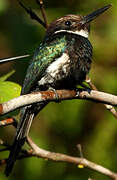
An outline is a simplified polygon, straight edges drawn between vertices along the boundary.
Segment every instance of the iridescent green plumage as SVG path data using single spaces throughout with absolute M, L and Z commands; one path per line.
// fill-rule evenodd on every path
M 43 75 L 46 69 L 52 62 L 56 60 L 56 58 L 60 57 L 64 51 L 66 47 L 67 43 L 65 37 L 63 35 L 61 39 L 60 37 L 48 42 L 48 40 L 43 42 L 36 51 L 34 55 L 34 56 L 31 61 L 28 69 L 27 72 L 23 87 L 22 92 L 22 94 L 27 93 L 32 89 L 35 84 Z

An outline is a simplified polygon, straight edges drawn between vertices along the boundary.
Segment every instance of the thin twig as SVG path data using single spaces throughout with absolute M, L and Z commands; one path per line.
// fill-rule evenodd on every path
M 80 89 L 80 87 L 77 91 L 75 90 L 56 90 L 56 92 L 52 91 L 42 91 L 36 92 L 29 94 L 23 95 L 19 97 L 13 99 L 7 102 L 0 104 L 0 115 L 3 115 L 12 111 L 18 108 L 35 103 L 41 102 L 44 101 L 55 101 L 58 99 L 61 100 L 76 99 L 89 100 L 94 101 L 100 103 L 104 103 L 112 105 L 117 106 L 117 96 L 110 94 L 98 91 L 86 89 Z M 58 94 L 58 98 L 56 99 L 56 93 Z
M 37 4 L 41 5 L 40 6 L 40 8 L 43 18 L 44 21 L 46 26 L 46 30 L 48 27 L 48 23 L 46 13 L 44 7 L 44 5 L 43 0 L 36 0 Z
M 83 158 L 83 153 L 81 144 L 77 144 L 77 148 L 79 151 L 80 157 Z
M 106 108 L 108 110 L 112 113 L 115 118 L 117 118 L 117 112 L 113 106 L 108 104 L 104 104 L 104 105 Z M 94 90 L 98 91 L 98 90 L 94 84 L 93 84 L 91 80 L 87 75 L 86 81 L 89 85 L 91 89 L 92 88 Z
M 46 28 L 46 26 L 45 22 L 42 21 L 41 18 L 39 18 L 35 12 L 33 12 L 31 8 L 29 8 L 25 7 L 23 3 L 21 2 L 20 1 L 20 0 L 19 1 L 20 6 L 24 8 L 24 9 L 30 16 L 30 17 L 38 22 L 45 28 Z
M 6 148 L 0 149 L 0 152 L 7 151 L 10 149 L 7 147 Z
M 16 60 L 25 58 L 31 56 L 27 54 L 28 55 L 23 55 L 14 57 L 2 58 L 0 60 L 0 65 L 2 63 L 6 63 L 7 62 Z

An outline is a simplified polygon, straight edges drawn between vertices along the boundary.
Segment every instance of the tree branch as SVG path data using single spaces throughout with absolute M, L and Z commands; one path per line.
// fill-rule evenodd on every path
M 44 21 L 46 26 L 45 28 L 47 29 L 48 27 L 48 25 L 46 13 L 44 8 L 44 4 L 42 0 L 36 0 L 37 4 L 39 4 L 40 8 L 43 18 Z
M 104 104 L 105 108 L 111 112 L 116 119 L 117 117 L 117 112 L 113 106 L 108 104 Z M 91 80 L 87 75 L 86 81 L 92 89 L 98 91 L 98 90 L 94 84 L 93 84 Z
M 18 157 L 19 160 L 24 158 L 35 157 L 42 158 L 44 159 L 53 161 L 58 162 L 64 162 L 74 164 L 78 166 L 78 169 L 82 164 L 82 168 L 86 167 L 92 170 L 94 170 L 111 178 L 112 179 L 117 180 L 117 173 L 113 172 L 110 170 L 106 168 L 105 168 L 102 166 L 92 162 L 83 157 L 78 157 L 70 156 L 65 154 L 52 152 L 45 150 L 37 146 L 31 139 L 32 138 L 27 137 L 27 142 L 32 149 L 27 151 L 28 150 L 24 150 L 20 151 L 23 153 Z M 6 164 L 7 159 L 1 159 L 0 161 L 0 165 Z M 8 147 L 5 145 L 6 149 L 4 150 L 9 150 L 10 148 L 9 144 Z
M 0 115 L 3 115 L 12 111 L 18 108 L 35 103 L 45 101 L 51 101 L 64 100 L 76 99 L 89 100 L 94 101 L 100 103 L 111 104 L 109 105 L 117 106 L 117 96 L 110 94 L 98 91 L 87 89 L 78 89 L 76 90 L 56 90 L 56 92 L 53 91 L 44 91 L 34 92 L 30 94 L 22 95 L 19 97 L 13 99 L 7 102 L 0 104 Z M 56 100 L 56 94 L 57 92 L 58 97 Z
M 42 21 L 40 17 L 38 17 L 36 13 L 31 10 L 33 9 L 29 8 L 28 8 L 25 6 L 24 5 L 20 0 L 18 0 L 21 7 L 24 8 L 25 11 L 30 15 L 31 19 L 34 19 L 35 20 L 45 28 L 46 28 L 46 26 L 45 22 Z
M 103 166 L 96 164 L 86 159 L 81 157 L 81 158 L 71 156 L 60 153 L 51 152 L 43 149 L 39 147 L 28 137 L 27 138 L 28 143 L 33 150 L 34 151 L 30 151 L 28 156 L 25 157 L 28 157 L 33 156 L 46 159 L 58 162 L 65 162 L 78 165 L 80 164 L 84 165 L 83 166 L 96 171 L 112 178 L 113 179 L 117 180 L 117 174 L 108 169 L 103 167 Z M 22 157 L 23 159 L 23 156 Z
M 2 126 L 6 126 L 7 124 L 7 126 L 12 124 L 15 123 L 14 119 L 12 118 L 8 118 L 4 120 L 1 120 L 0 123 L 0 128 Z
M 81 156 L 82 157 L 78 157 L 70 156 L 65 154 L 52 152 L 45 150 L 37 146 L 31 139 L 32 138 L 27 137 L 27 142 L 31 149 L 29 150 L 22 149 L 21 152 L 21 153 L 17 159 L 19 159 L 19 160 L 24 158 L 35 157 L 42 158 L 44 159 L 53 161 L 58 162 L 64 162 L 74 164 L 78 166 L 78 168 L 82 168 L 86 167 L 90 169 L 94 170 L 111 178 L 112 179 L 117 180 L 117 173 L 113 172 L 110 170 L 102 166 L 92 162 L 83 157 L 83 152 Z M 4 141 L 0 139 L 0 145 L 4 146 L 4 148 L 0 150 L 0 152 L 5 151 L 6 151 L 10 150 L 11 146 L 5 143 Z M 0 161 L 0 165 L 2 165 L 6 164 L 7 160 L 8 159 L 1 159 Z M 13 121 L 12 124 L 15 128 L 17 126 L 13 124 L 17 124 L 16 120 L 14 119 L 11 120 Z M 80 151 L 82 151 L 81 148 Z

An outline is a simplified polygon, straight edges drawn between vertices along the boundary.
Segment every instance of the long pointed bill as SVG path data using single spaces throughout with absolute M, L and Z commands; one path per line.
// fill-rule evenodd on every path
M 29 55 L 21 55 L 23 56 L 18 56 L 14 57 L 4 58 L 0 59 L 0 63 L 8 62 L 11 61 L 24 58 L 31 56 Z
M 88 23 L 95 19 L 96 18 L 104 12 L 109 9 L 112 5 L 110 4 L 106 6 L 105 6 L 102 8 L 98 9 L 92 13 L 86 16 L 84 16 L 80 23 L 83 25 L 83 24 Z

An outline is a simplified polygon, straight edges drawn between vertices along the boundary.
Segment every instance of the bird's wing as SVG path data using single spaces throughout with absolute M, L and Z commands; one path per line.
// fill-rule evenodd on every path
M 37 50 L 33 58 L 30 63 L 29 67 L 27 71 L 26 77 L 24 83 L 22 91 L 22 94 L 25 94 L 29 92 L 34 87 L 36 82 L 43 76 L 43 73 L 49 65 L 52 62 L 57 58 L 64 52 L 66 43 L 65 38 L 64 36 L 63 38 L 59 39 L 60 38 L 55 39 L 50 42 L 47 43 L 47 42 L 41 44 L 41 45 Z M 11 148 L 9 156 L 7 161 L 7 165 L 5 171 L 6 176 L 10 176 L 9 175 L 11 172 L 18 155 L 20 155 L 19 154 L 28 134 L 32 121 L 35 115 L 38 112 L 47 105 L 48 102 L 41 102 L 43 103 L 39 103 L 36 105 L 27 106 L 21 109 L 21 116 L 20 121 L 18 125 L 16 133 L 13 144 Z
M 34 55 L 34 56 L 31 61 L 25 78 L 24 83 L 22 90 L 22 94 L 25 94 L 31 91 L 31 90 L 39 80 L 40 80 L 44 73 L 46 69 L 52 62 L 56 60 L 56 58 L 60 57 L 63 52 L 65 51 L 66 43 L 65 36 L 61 37 L 63 38 L 54 38 L 53 40 L 42 43 L 36 51 Z

